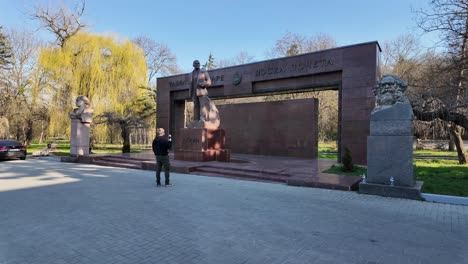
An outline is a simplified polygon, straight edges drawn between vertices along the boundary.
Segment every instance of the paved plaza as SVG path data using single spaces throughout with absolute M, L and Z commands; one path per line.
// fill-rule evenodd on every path
M 291 263 L 375 263 L 468 263 L 468 206 L 450 205 L 365 195 L 350 192 L 288 186 L 280 184 L 180 174 L 172 174 L 173 188 L 155 188 L 154 172 L 68 163 L 42 159 L 29 159 L 25 161 L 0 162 L 0 264 L 11 264 L 136 263 L 179 263 L 220 264 L 231 263 L 246 264 L 269 263 L 274 264 Z

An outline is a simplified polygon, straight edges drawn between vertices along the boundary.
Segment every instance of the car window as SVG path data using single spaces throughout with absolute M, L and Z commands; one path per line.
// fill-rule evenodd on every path
M 15 146 L 19 145 L 23 145 L 22 144 L 16 141 L 6 140 L 0 140 L 0 146 L 6 146 L 17 145 Z

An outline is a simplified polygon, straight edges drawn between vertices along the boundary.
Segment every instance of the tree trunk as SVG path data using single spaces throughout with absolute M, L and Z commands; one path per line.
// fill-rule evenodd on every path
M 465 80 L 466 70 L 468 55 L 468 31 L 467 33 L 468 27 L 468 17 L 466 18 L 465 19 L 465 27 L 463 33 L 462 39 L 461 54 L 461 68 L 459 74 L 459 81 L 457 95 L 457 105 L 460 105 L 464 103 L 465 87 Z
M 114 125 L 108 124 L 108 130 L 110 137 L 109 135 L 110 141 L 109 143 L 111 144 L 114 144 L 114 132 L 113 134 Z
M 448 146 L 448 151 L 455 151 L 455 141 L 453 136 L 451 132 L 449 130 L 448 137 L 448 141 L 449 139 Z
M 91 127 L 90 131 L 89 144 L 89 153 L 92 154 L 93 154 L 92 151 L 94 149 L 94 145 L 96 141 L 94 127 L 95 126 Z
M 17 123 L 16 126 L 16 132 L 15 139 L 18 141 L 20 141 L 21 137 L 21 129 L 19 125 Z
M 43 123 L 44 123 L 42 119 L 41 122 L 41 131 L 40 136 L 39 143 L 42 143 L 43 141 L 44 131 L 44 127 Z
M 124 122 L 120 124 L 121 128 L 121 133 L 123 141 L 122 153 L 130 153 L 131 149 L 130 140 L 130 131 Z
M 25 145 L 28 146 L 29 146 L 33 138 L 33 121 L 34 120 L 30 119 L 27 121 L 27 125 L 25 135 Z
M 452 125 L 450 129 L 450 133 L 451 133 L 454 139 L 457 150 L 459 162 L 459 164 L 467 164 L 468 157 L 466 153 L 463 141 L 461 135 L 461 130 L 462 128 L 460 126 Z

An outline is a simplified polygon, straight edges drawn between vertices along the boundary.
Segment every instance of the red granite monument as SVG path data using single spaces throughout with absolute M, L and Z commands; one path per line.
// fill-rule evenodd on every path
M 194 121 L 190 123 L 188 128 L 183 128 L 178 131 L 175 152 L 175 159 L 191 161 L 212 161 L 214 160 L 228 162 L 230 159 L 230 151 L 225 148 L 225 131 L 220 128 L 220 114 L 215 104 L 208 96 L 207 88 L 211 85 L 211 79 L 207 71 L 201 70 L 199 60 L 193 62 L 194 69 L 189 77 L 190 83 L 189 96 L 194 104 Z
M 224 68 L 209 71 L 211 85 L 199 88 L 207 91 L 212 99 L 233 98 L 315 90 L 337 90 L 339 95 L 339 115 L 338 142 L 339 158 L 344 147 L 348 147 L 353 154 L 353 161 L 357 164 L 367 164 L 367 139 L 370 129 L 370 114 L 375 104 L 372 88 L 378 80 L 381 48 L 377 42 L 364 43 L 287 57 Z M 240 111 L 239 116 L 223 111 L 233 111 L 223 106 L 219 106 L 219 114 L 221 118 L 220 128 L 224 129 L 225 141 L 224 147 L 238 153 L 314 158 L 313 143 L 308 137 L 315 132 L 308 124 L 308 119 L 314 110 L 313 103 L 301 104 L 303 108 L 292 118 L 269 119 L 273 122 L 256 122 L 256 120 L 267 120 L 262 108 L 275 108 L 272 102 L 265 102 L 266 106 L 261 105 L 247 113 Z M 178 145 L 184 134 L 186 101 L 194 84 L 193 75 L 190 73 L 159 78 L 157 80 L 157 127 L 168 127 L 174 136 L 174 140 Z M 233 117 L 246 120 L 245 125 L 230 126 Z M 259 147 L 259 139 L 262 146 L 276 146 L 271 148 Z M 298 122 L 304 124 L 301 129 L 297 129 Z M 209 132 L 199 132 L 200 135 L 209 135 Z M 203 154 L 208 157 L 213 151 Z M 289 142 L 293 137 L 296 142 Z M 291 104 L 299 103 L 294 100 Z M 243 123 L 236 120 L 237 124 Z M 255 136 L 249 137 L 248 133 Z

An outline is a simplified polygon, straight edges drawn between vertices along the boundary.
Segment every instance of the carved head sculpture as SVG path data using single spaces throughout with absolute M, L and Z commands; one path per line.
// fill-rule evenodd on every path
M 94 111 L 90 107 L 90 102 L 88 98 L 85 96 L 81 95 L 76 98 L 75 102 L 76 106 L 73 111 L 69 113 L 69 117 L 73 119 L 79 119 L 84 123 L 91 123 L 92 117 Z
M 398 102 L 405 102 L 406 98 L 404 94 L 407 88 L 407 84 L 402 80 L 396 76 L 388 74 L 389 75 L 384 75 L 374 88 L 373 90 L 376 97 L 376 106 L 390 106 Z
M 89 106 L 90 103 L 88 98 L 86 96 L 82 95 L 81 95 L 77 97 L 75 103 L 76 101 L 76 106 L 79 108 L 84 105 L 87 106 Z
M 195 60 L 193 63 L 193 66 L 195 70 L 199 70 L 200 68 L 200 64 L 199 60 Z

